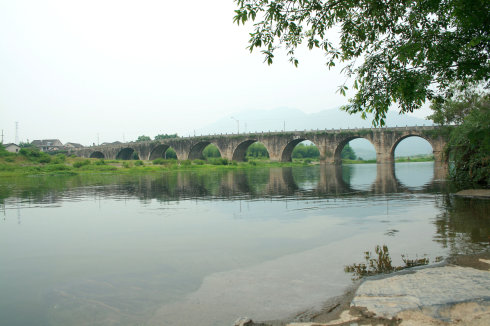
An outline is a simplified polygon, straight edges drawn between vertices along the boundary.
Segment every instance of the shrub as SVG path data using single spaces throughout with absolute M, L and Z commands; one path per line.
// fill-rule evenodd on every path
M 86 159 L 87 160 L 77 161 L 73 163 L 73 167 L 78 168 L 82 167 L 83 166 L 90 165 L 90 160 Z
M 130 162 L 124 161 L 122 165 L 124 169 L 125 168 L 130 168 L 132 165 Z
M 404 255 L 402 255 L 402 260 L 405 264 L 401 266 L 393 266 L 387 245 L 379 246 L 378 244 L 375 248 L 375 255 L 368 251 L 364 252 L 365 263 L 362 263 L 349 265 L 344 267 L 344 271 L 347 273 L 352 273 L 353 275 L 352 279 L 355 280 L 368 276 L 391 273 L 407 268 L 429 264 L 429 258 L 420 258 L 410 259 Z
M 181 161 L 181 165 L 186 166 L 190 166 L 192 162 L 189 160 L 183 160 L 185 161 Z
M 213 165 L 228 165 L 229 163 L 228 159 L 226 158 L 211 158 L 213 159 L 209 159 L 208 162 Z
M 36 148 L 21 148 L 19 152 L 19 154 L 29 158 L 39 157 L 41 156 L 41 152 Z
M 50 163 L 51 161 L 51 156 L 50 156 L 47 154 L 41 153 L 44 155 L 41 155 L 41 156 L 38 160 L 39 163 Z
M 52 163 L 56 164 L 60 164 L 65 162 L 66 160 L 66 155 L 59 153 L 61 154 L 54 155 L 56 156 L 52 159 Z
M 39 149 L 33 147 L 30 147 L 26 148 L 21 148 L 19 152 L 19 154 L 25 157 L 30 161 L 32 162 L 45 163 L 50 163 L 51 161 L 51 157 L 50 155 L 43 152 L 39 151 Z
M 490 110 L 490 101 L 488 101 L 485 108 L 471 111 L 464 119 L 463 123 L 455 128 L 452 132 L 450 138 L 446 151 L 446 155 L 452 155 L 454 160 L 454 165 L 450 172 L 451 179 L 461 188 L 481 187 L 486 188 L 490 186 Z
M 202 160 L 197 159 L 192 162 L 196 165 L 204 165 L 205 162 Z
M 106 161 L 105 163 L 104 159 L 100 159 L 94 162 L 95 165 L 100 165 L 98 166 L 102 165 L 106 165 Z
M 143 166 L 144 165 L 143 161 L 139 160 L 138 160 L 134 162 L 134 165 L 137 166 Z
M 12 153 L 8 152 L 2 144 L 0 144 L 0 157 L 4 157 L 11 156 L 14 154 Z
M 70 170 L 70 167 L 64 164 L 50 164 L 45 167 L 45 170 L 49 172 L 58 171 L 63 171 Z
M 0 164 L 0 171 L 12 171 L 16 168 L 14 166 L 5 164 Z
M 157 165 L 161 165 L 165 164 L 165 160 L 162 158 L 156 158 L 158 159 L 154 159 L 152 162 L 152 164 Z

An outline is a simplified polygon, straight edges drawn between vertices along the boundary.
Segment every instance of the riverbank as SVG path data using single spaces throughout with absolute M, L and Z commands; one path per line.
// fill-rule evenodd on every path
M 391 274 L 367 278 L 363 281 L 355 284 L 342 296 L 333 298 L 324 304 L 321 310 L 305 311 L 285 320 L 256 323 L 245 318 L 237 321 L 234 325 L 289 326 L 391 325 L 488 325 L 490 321 L 490 251 L 474 255 L 464 255 L 452 257 L 444 262 L 433 266 L 419 267 Z
M 31 175 L 70 175 L 103 173 L 124 174 L 158 173 L 162 172 L 180 170 L 178 171 L 208 169 L 244 169 L 258 167 L 280 167 L 297 166 L 315 164 L 319 164 L 320 162 L 308 158 L 304 159 L 295 159 L 291 162 L 274 162 L 264 159 L 252 159 L 246 162 L 229 161 L 223 158 L 211 158 L 207 160 L 189 160 L 179 161 L 172 159 L 157 159 L 152 161 L 132 160 L 108 160 L 92 158 L 88 159 L 76 157 L 67 157 L 62 154 L 52 156 L 44 153 L 29 152 L 29 155 L 22 155 L 14 154 L 4 157 L 0 157 L 0 177 Z M 372 164 L 377 162 L 374 160 L 358 161 L 348 160 L 342 160 L 346 164 Z M 431 159 L 413 160 L 408 160 L 405 158 L 400 158 L 394 162 L 422 162 L 431 161 Z
M 103 173 L 106 174 L 133 174 L 156 173 L 171 171 L 203 170 L 210 169 L 244 169 L 258 167 L 274 167 L 297 166 L 315 164 L 315 162 L 307 161 L 281 162 L 272 162 L 261 160 L 253 160 L 246 162 L 231 162 L 225 159 L 218 158 L 207 161 L 203 160 L 184 161 L 170 160 L 140 161 L 142 160 L 115 160 L 89 159 L 66 157 L 56 157 L 48 162 L 33 161 L 21 157 L 13 158 L 9 161 L 3 160 L 0 161 L 0 177 L 31 175 L 68 175 L 91 174 Z

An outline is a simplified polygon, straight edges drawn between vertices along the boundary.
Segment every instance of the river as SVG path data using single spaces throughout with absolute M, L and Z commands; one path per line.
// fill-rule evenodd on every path
M 120 175 L 66 176 L 2 178 L 0 184 L 0 325 L 229 325 L 240 316 L 248 316 L 255 320 L 279 319 L 322 304 L 328 298 L 339 295 L 352 283 L 352 275 L 344 273 L 344 266 L 363 261 L 364 251 L 372 251 L 376 245 L 387 244 L 395 266 L 402 264 L 401 254 L 413 258 L 427 257 L 431 261 L 457 254 L 479 252 L 489 247 L 489 201 L 457 198 L 449 194 L 449 185 L 440 178 L 432 162 L 424 163 L 397 163 L 395 167 L 372 164 L 335 166 L 316 165 L 236 170 L 208 169 L 145 175 Z

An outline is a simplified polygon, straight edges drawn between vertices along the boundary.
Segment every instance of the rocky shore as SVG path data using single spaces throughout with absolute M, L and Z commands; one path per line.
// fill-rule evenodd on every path
M 486 252 L 475 255 L 467 255 L 450 258 L 446 262 L 432 266 L 411 269 L 391 274 L 367 278 L 347 291 L 345 295 L 329 300 L 320 311 L 304 311 L 286 320 L 255 322 L 247 318 L 240 318 L 235 322 L 234 326 L 323 326 L 364 325 L 466 325 L 470 326 L 490 325 L 490 252 Z

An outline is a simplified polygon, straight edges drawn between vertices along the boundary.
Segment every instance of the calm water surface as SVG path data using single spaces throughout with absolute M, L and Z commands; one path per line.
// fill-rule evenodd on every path
M 414 258 L 427 255 L 431 261 L 440 256 L 446 257 L 454 254 L 478 252 L 488 248 L 489 226 L 488 201 L 455 198 L 447 194 L 447 185 L 439 179 L 432 163 L 407 163 L 393 167 L 380 165 L 313 166 L 226 171 L 193 171 L 140 176 L 112 176 L 0 178 L 0 325 L 230 325 L 238 316 L 248 316 L 256 320 L 283 318 L 307 308 L 318 306 L 328 298 L 341 294 L 352 281 L 342 267 L 363 261 L 363 252 L 379 244 L 388 244 L 394 263 L 401 264 L 401 254 Z

